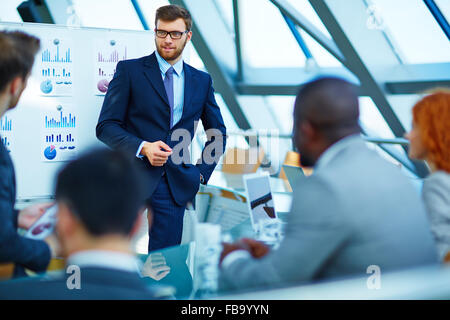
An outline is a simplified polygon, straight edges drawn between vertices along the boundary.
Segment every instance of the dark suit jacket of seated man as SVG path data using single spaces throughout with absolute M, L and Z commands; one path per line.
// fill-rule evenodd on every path
M 44 241 L 26 238 L 18 234 L 18 228 L 27 230 L 34 224 L 51 204 L 38 204 L 32 205 L 19 211 L 15 209 L 16 195 L 16 179 L 14 167 L 9 152 L 1 142 L 0 145 L 0 263 L 11 263 L 15 264 L 14 276 L 25 276 L 25 267 L 35 272 L 42 272 L 46 270 L 52 255 L 52 249 L 49 238 Z M 27 85 L 27 81 L 31 73 L 35 55 L 40 49 L 40 39 L 19 31 L 0 31 L 0 117 L 3 117 L 6 112 L 16 107 L 23 92 Z
M 58 175 L 55 194 L 58 207 L 57 235 L 61 245 L 61 256 L 67 256 L 67 267 L 63 274 L 48 274 L 44 277 L 18 279 L 0 283 L 0 299 L 43 299 L 47 300 L 98 299 L 122 299 L 145 300 L 162 298 L 161 292 L 157 286 L 147 286 L 140 276 L 140 262 L 135 255 L 131 246 L 131 239 L 139 229 L 145 201 L 144 183 L 142 173 L 131 159 L 117 151 L 106 149 L 100 150 L 95 149 L 68 164 Z
M 129 154 L 141 158 L 140 165 L 144 167 L 147 180 L 148 202 L 153 212 L 153 226 L 149 235 L 149 251 L 180 244 L 184 212 L 187 203 L 193 200 L 199 188 L 200 183 L 206 184 L 225 149 L 226 137 L 226 130 L 219 107 L 216 102 L 211 77 L 206 73 L 198 70 L 183 62 L 181 55 L 184 46 L 191 38 L 190 26 L 176 14 L 188 14 L 186 10 L 176 6 L 166 6 L 157 10 L 175 12 L 175 21 L 157 20 L 157 27 L 169 31 L 178 30 L 184 32 L 181 39 L 172 39 L 172 34 L 165 34 L 165 38 L 159 38 L 157 33 L 155 39 L 157 50 L 151 55 L 138 59 L 119 62 L 114 77 L 109 86 L 100 115 L 96 131 L 98 138 L 112 148 L 124 150 Z M 205 131 L 213 134 L 204 147 L 200 161 L 196 166 L 191 163 L 188 147 L 192 141 L 198 120 L 201 120 Z M 153 165 L 151 160 L 142 153 L 148 143 L 160 142 L 160 147 L 166 152 L 173 152 L 166 162 Z M 173 69 L 173 92 L 167 93 L 165 82 L 168 78 L 167 73 L 168 69 Z M 166 46 L 177 46 L 179 55 L 174 57 L 164 51 Z
M 301 164 L 307 166 L 314 165 L 314 174 L 299 181 L 294 188 L 293 200 L 286 227 L 285 236 L 278 249 L 270 250 L 259 243 L 249 240 L 226 246 L 222 256 L 222 286 L 236 288 L 282 285 L 345 277 L 366 275 L 369 267 L 373 265 L 379 267 L 381 274 L 387 271 L 437 263 L 437 255 L 426 214 L 418 192 L 399 168 L 379 156 L 376 151 L 369 148 L 360 136 L 358 98 L 351 83 L 337 78 L 321 78 L 307 84 L 300 90 L 295 106 L 294 140 L 301 155 Z

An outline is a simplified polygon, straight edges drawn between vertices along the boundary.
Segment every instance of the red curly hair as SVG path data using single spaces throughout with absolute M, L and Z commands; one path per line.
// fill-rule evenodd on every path
M 437 89 L 417 102 L 412 109 L 414 122 L 418 127 L 421 137 L 423 143 L 428 152 L 429 158 L 436 166 L 438 170 L 442 170 L 450 173 L 450 89 Z

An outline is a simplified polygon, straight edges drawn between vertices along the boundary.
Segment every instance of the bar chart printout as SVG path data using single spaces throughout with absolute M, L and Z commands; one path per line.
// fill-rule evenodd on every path
M 41 94 L 45 96 L 73 96 L 73 64 L 72 51 L 73 45 L 69 39 L 56 39 L 47 39 L 42 41 L 43 47 L 40 53 L 36 58 L 37 72 L 39 72 L 40 86 Z
M 117 62 L 128 59 L 128 49 L 126 45 L 115 42 L 117 41 L 112 41 L 98 40 L 97 42 L 99 45 L 95 49 L 94 53 L 95 57 L 95 67 L 94 72 L 95 86 L 94 91 L 96 95 L 105 95 L 108 89 L 109 83 L 112 79 L 116 70 Z
M 11 152 L 12 143 L 13 139 L 13 120 L 9 113 L 7 113 L 1 118 L 0 119 L 0 133 L 1 141 L 9 153 L 10 152 Z
M 77 117 L 72 106 L 63 106 L 59 105 L 54 111 L 47 110 L 42 112 L 41 143 L 41 159 L 46 162 L 67 161 L 76 158 L 78 150 L 77 139 Z

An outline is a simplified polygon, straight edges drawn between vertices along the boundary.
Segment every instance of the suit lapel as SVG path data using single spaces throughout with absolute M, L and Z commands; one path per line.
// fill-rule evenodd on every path
M 144 73 L 145 75 L 152 85 L 156 91 L 161 97 L 170 108 L 170 106 L 164 85 L 162 78 L 161 73 L 156 57 L 155 52 L 146 58 L 143 65 L 145 66 Z
M 190 67 L 185 63 L 184 64 L 184 69 L 183 67 L 185 78 L 185 84 L 184 97 L 183 112 L 182 117 L 186 114 L 186 110 L 189 108 L 192 101 L 192 99 L 195 93 L 196 83 L 196 79 Z

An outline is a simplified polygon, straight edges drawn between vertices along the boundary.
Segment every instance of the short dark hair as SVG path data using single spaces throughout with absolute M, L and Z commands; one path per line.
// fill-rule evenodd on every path
M 158 20 L 168 21 L 171 22 L 181 18 L 184 20 L 186 27 L 187 30 L 190 31 L 192 27 L 192 18 L 188 10 L 180 6 L 176 5 L 167 5 L 161 7 L 157 9 L 155 19 L 155 27 L 156 27 Z
M 331 76 L 324 76 L 315 79 L 307 83 L 301 87 L 296 98 L 294 109 L 294 121 L 298 123 L 302 121 L 306 120 L 324 134 L 329 140 L 333 142 L 349 134 L 360 133 L 361 129 L 359 125 L 359 102 L 357 90 L 357 86 L 342 78 Z
M 31 72 L 35 56 L 40 48 L 40 40 L 35 37 L 19 31 L 0 31 L 0 92 L 2 92 L 6 87 L 15 77 L 19 76 L 25 79 L 27 75 Z
M 58 174 L 55 193 L 56 200 L 66 204 L 73 213 L 81 222 L 91 235 L 97 236 L 113 234 L 129 235 L 135 223 L 138 213 L 144 206 L 146 195 L 142 172 L 130 158 L 121 152 L 104 148 L 92 150 L 66 165 Z

